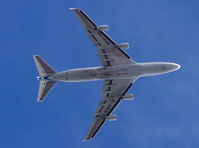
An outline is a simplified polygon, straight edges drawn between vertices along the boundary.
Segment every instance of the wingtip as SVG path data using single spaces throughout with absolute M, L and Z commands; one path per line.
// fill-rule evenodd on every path
M 82 142 L 89 141 L 93 138 L 91 137 L 86 136 L 82 141 Z
M 78 9 L 76 8 L 68 8 L 73 11 Z
M 33 57 L 36 57 L 40 55 L 38 55 L 33 55 Z
M 37 100 L 38 103 L 42 102 L 42 100 L 38 99 Z
M 38 60 L 36 59 L 41 57 L 38 55 L 33 55 L 33 59 L 36 60 Z
M 84 142 L 89 141 L 85 139 L 80 142 Z
M 40 103 L 44 101 L 44 98 L 42 98 L 38 97 L 37 100 L 38 103 Z

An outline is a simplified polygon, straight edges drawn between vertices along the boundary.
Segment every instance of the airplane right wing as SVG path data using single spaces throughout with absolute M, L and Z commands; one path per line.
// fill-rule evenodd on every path
M 133 84 L 136 79 L 118 79 L 113 80 L 109 79 L 110 80 L 105 80 L 104 83 L 102 93 L 103 100 L 101 100 L 98 106 L 94 116 L 94 119 L 86 136 L 84 140 L 89 140 L 93 138 L 95 138 L 94 137 L 100 129 L 106 120 L 106 118 L 110 115 L 120 102 L 123 98 L 123 97 Z
M 95 46 L 99 47 L 98 48 L 97 52 L 99 56 L 101 62 L 103 66 L 111 66 L 124 64 L 137 63 L 129 57 L 116 43 L 103 31 L 101 31 L 98 27 L 82 10 L 75 8 L 71 8 L 75 13 L 84 27 L 86 31 L 87 34 Z

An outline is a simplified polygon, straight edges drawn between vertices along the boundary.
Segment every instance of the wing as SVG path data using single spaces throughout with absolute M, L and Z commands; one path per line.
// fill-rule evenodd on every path
M 106 116 L 107 118 L 113 111 L 117 106 L 119 104 L 123 97 L 132 85 L 136 79 L 117 79 L 113 80 L 105 80 L 104 83 L 102 93 L 103 100 L 101 100 L 98 106 L 94 116 L 94 119 L 87 134 L 85 138 L 85 140 L 89 140 L 93 138 L 95 138 L 94 137 L 102 126 L 106 120 Z
M 98 51 L 97 52 L 99 56 L 101 62 L 103 66 L 109 66 L 125 64 L 136 63 L 136 62 L 131 59 L 113 40 L 103 31 L 99 30 L 97 26 L 82 10 L 74 8 L 71 8 L 71 10 L 73 10 L 79 19 L 82 24 L 85 28 L 87 34 L 93 43 L 94 45 L 98 47 Z

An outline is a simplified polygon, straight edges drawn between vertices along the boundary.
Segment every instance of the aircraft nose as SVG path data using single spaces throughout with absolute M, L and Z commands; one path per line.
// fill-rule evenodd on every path
M 174 71 L 178 70 L 181 66 L 178 64 L 174 63 L 170 63 L 167 67 L 168 70 L 170 71 Z

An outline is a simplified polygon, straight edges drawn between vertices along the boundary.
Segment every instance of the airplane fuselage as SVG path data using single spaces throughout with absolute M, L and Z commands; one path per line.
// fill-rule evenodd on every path
M 154 62 L 150 63 L 143 63 L 131 64 L 112 66 L 108 67 L 104 67 L 98 66 L 100 67 L 81 68 L 73 69 L 60 72 L 46 76 L 43 79 L 51 80 L 56 81 L 73 82 L 92 81 L 96 80 L 113 79 L 128 79 L 137 78 L 145 76 L 149 76 L 162 74 L 174 71 L 180 68 L 179 64 L 164 62 Z

